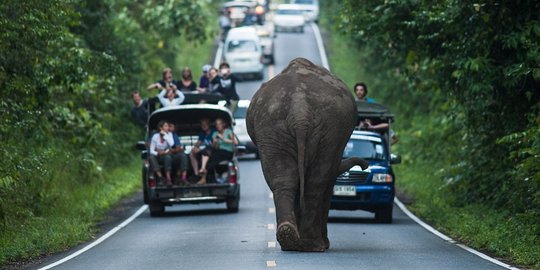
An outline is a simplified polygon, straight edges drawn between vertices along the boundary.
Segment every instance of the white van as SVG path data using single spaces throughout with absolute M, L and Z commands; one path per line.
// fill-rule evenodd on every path
M 232 72 L 236 74 L 254 74 L 257 79 L 263 79 L 263 55 L 261 43 L 254 27 L 240 27 L 231 29 L 228 33 L 223 48 L 225 61 L 229 63 Z

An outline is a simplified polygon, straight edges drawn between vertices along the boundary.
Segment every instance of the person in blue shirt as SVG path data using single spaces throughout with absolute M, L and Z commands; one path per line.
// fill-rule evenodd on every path
M 216 129 L 211 128 L 210 120 L 205 118 L 201 119 L 200 123 L 202 131 L 199 134 L 198 140 L 194 145 L 189 156 L 193 170 L 195 175 L 199 176 L 199 159 L 200 161 L 204 152 L 209 150 L 213 140 L 212 135 Z
M 363 82 L 359 82 L 354 85 L 354 88 L 353 88 L 356 95 L 356 99 L 360 101 L 364 101 L 370 103 L 376 103 L 375 99 L 367 97 L 368 92 L 368 88 L 366 84 Z
M 177 184 L 188 184 L 187 177 L 187 169 L 188 165 L 187 156 L 184 152 L 184 149 L 176 132 L 177 132 L 176 128 L 174 123 L 169 122 L 168 125 L 169 129 L 169 133 L 171 133 L 174 143 L 171 150 L 173 169 L 176 173 L 176 177 L 174 179 Z

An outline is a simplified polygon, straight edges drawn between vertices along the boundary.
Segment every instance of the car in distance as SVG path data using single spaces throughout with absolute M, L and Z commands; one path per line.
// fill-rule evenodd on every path
M 291 0 L 290 3 L 293 4 L 297 4 L 303 12 L 305 16 L 306 21 L 312 22 L 316 22 L 318 21 L 319 13 L 319 4 L 318 0 Z
M 295 4 L 279 4 L 275 12 L 273 19 L 275 32 L 287 31 L 304 32 L 305 16 L 300 6 Z
M 234 132 L 238 139 L 239 143 L 240 149 L 243 149 L 243 153 L 248 154 L 254 154 L 257 159 L 259 158 L 257 148 L 251 139 L 247 132 L 246 123 L 245 119 L 247 110 L 250 104 L 250 100 L 239 100 L 238 107 L 233 116 L 235 121 Z
M 255 75 L 256 79 L 262 79 L 264 66 L 263 63 L 263 55 L 261 43 L 259 36 L 258 36 L 254 27 L 240 27 L 231 29 L 228 33 L 224 45 L 224 58 L 230 65 L 232 72 L 239 75 L 250 74 Z
M 270 29 L 269 27 L 263 26 L 255 26 L 256 31 L 260 39 L 263 53 L 263 56 L 266 61 L 267 64 L 274 64 L 275 60 L 274 55 L 274 35 Z

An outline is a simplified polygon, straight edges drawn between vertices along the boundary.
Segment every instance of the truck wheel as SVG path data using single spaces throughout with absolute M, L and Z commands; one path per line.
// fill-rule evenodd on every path
M 380 209 L 375 212 L 375 219 L 380 222 L 383 223 L 392 223 L 392 219 L 393 205 L 390 205 L 390 206 L 383 208 Z
M 150 215 L 153 217 L 155 217 L 163 215 L 165 208 L 163 204 L 159 202 L 151 201 L 149 204 Z
M 147 169 L 143 167 L 142 172 L 142 178 L 143 194 L 143 198 L 144 204 L 148 204 L 149 200 L 147 184 Z
M 240 193 L 238 193 L 238 195 L 234 197 L 229 197 L 226 202 L 226 204 L 228 212 L 232 213 L 236 213 L 239 211 L 239 207 Z

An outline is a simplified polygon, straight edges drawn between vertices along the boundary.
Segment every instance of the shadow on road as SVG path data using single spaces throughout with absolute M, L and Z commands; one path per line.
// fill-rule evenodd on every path
M 226 210 L 228 209 L 203 209 L 191 210 L 173 209 L 171 210 L 167 209 L 162 215 L 157 218 L 161 218 L 174 217 L 191 216 L 195 216 L 216 215 L 222 215 L 229 214 L 233 215 L 237 213 L 231 213 Z
M 378 221 L 373 218 L 365 217 L 329 217 L 328 220 L 329 223 L 338 223 L 357 224 L 375 224 L 379 223 Z

